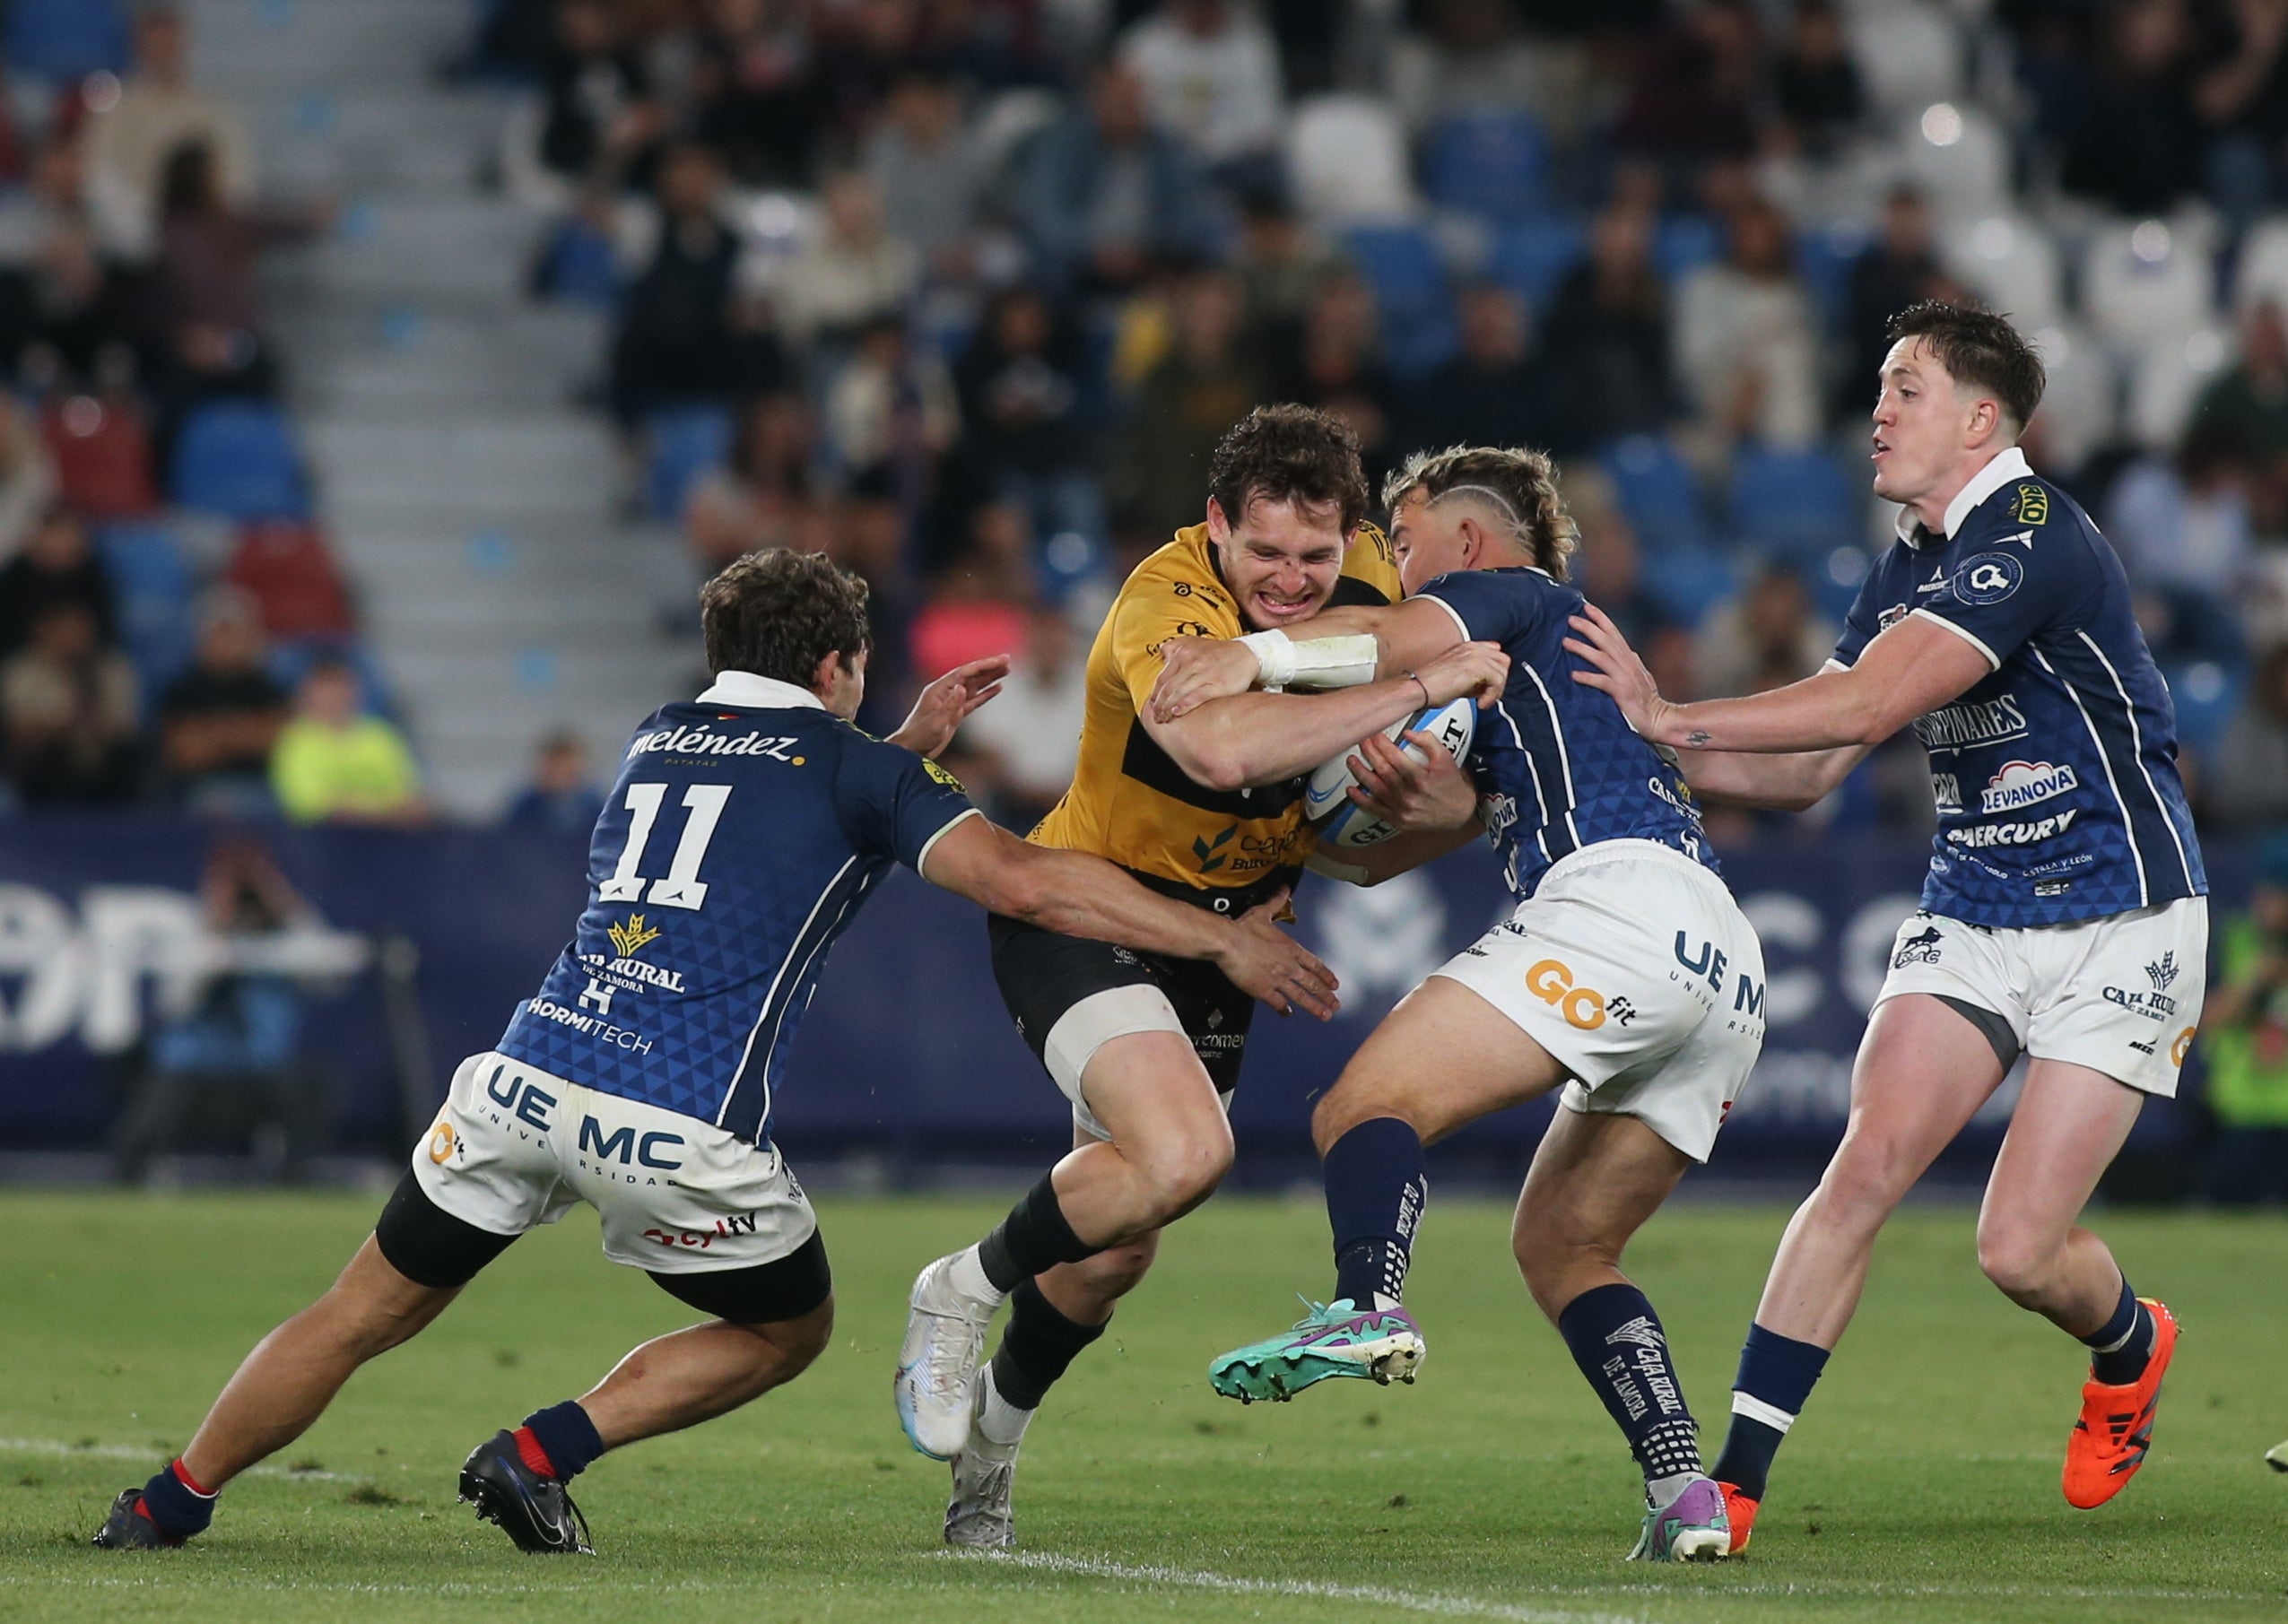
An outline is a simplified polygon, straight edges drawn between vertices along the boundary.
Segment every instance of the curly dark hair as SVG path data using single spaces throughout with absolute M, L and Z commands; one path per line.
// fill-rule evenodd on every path
M 867 582 L 820 554 L 775 548 L 749 553 L 735 560 L 706 583 L 700 591 L 701 621 L 709 672 L 744 671 L 809 688 L 822 658 L 838 652 L 848 666 L 870 647 Z
M 1400 503 L 1419 488 L 1433 506 L 1450 497 L 1471 497 L 1501 512 L 1513 537 L 1528 551 L 1536 565 L 1560 582 L 1567 578 L 1570 560 L 1579 544 L 1579 529 L 1562 499 L 1556 465 L 1547 453 L 1525 448 L 1457 446 L 1443 450 L 1417 452 L 1387 477 L 1382 493 L 1385 508 L 1394 515 Z
M 1225 433 L 1214 448 L 1209 463 L 1209 491 L 1234 527 L 1242 524 L 1248 502 L 1257 499 L 1309 508 L 1337 507 L 1343 534 L 1353 533 L 1365 516 L 1369 492 L 1357 436 L 1347 425 L 1329 413 L 1293 403 L 1258 406 Z
M 2023 430 L 2040 402 L 2046 385 L 2046 370 L 2038 352 L 2002 314 L 1934 300 L 1917 302 L 1892 317 L 1884 328 L 1890 343 L 1918 337 L 1955 383 L 1990 394 L 1997 400 L 2014 433 Z

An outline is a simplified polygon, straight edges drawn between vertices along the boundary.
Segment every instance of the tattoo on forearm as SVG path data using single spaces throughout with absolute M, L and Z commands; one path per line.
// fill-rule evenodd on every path
M 1687 747 L 1697 749 L 1704 747 L 1709 743 L 1710 734 L 1706 729 L 1694 729 L 1687 734 L 1683 742 Z

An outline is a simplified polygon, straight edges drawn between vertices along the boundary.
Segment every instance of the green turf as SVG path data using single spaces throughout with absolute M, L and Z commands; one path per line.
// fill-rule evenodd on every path
M 1391 1620 L 1430 1615 L 1545 1620 L 2222 1620 L 2288 1616 L 2288 1483 L 2258 1460 L 2287 1431 L 2288 1223 L 2197 1216 L 2108 1217 L 2103 1226 L 2137 1281 L 2169 1297 L 2188 1326 L 2150 1467 L 2118 1501 L 2092 1515 L 2062 1503 L 2057 1463 L 2080 1372 L 2072 1344 L 2005 1303 L 1976 1273 L 1967 1212 L 1910 1212 L 1887 1234 L 1860 1318 L 1783 1458 L 1747 1562 L 1657 1571 L 1622 1563 L 1637 1524 L 1635 1474 L 1610 1424 L 1514 1280 L 1501 1208 L 1447 1200 L 1433 1209 L 1410 1296 L 1431 1342 L 1425 1377 L 1413 1389 L 1330 1382 L 1291 1405 L 1241 1408 L 1209 1393 L 1207 1358 L 1292 1318 L 1294 1289 L 1324 1290 L 1324 1220 L 1312 1203 L 1219 1200 L 1170 1235 L 1157 1272 L 1051 1402 L 1019 1472 L 1020 1560 L 939 1554 L 944 1469 L 910 1453 L 895 1426 L 887 1385 L 912 1271 L 991 1220 L 989 1203 L 824 1201 L 842 1316 L 833 1349 L 800 1383 L 728 1419 L 605 1459 L 580 1484 L 602 1554 L 591 1562 L 523 1558 L 451 1498 L 460 1455 L 495 1428 L 587 1385 L 629 1344 L 678 1323 L 680 1309 L 639 1276 L 604 1264 L 585 1214 L 520 1244 L 425 1336 L 365 1372 L 273 1472 L 233 1486 L 213 1532 L 179 1554 L 98 1553 L 84 1544 L 110 1496 L 181 1442 L 245 1347 L 323 1287 L 371 1220 L 370 1198 L 0 1194 L 0 1618 L 849 1620 Z M 1714 1421 L 1782 1212 L 1680 1208 L 1656 1220 L 1630 1259 L 1667 1320 L 1690 1395 Z

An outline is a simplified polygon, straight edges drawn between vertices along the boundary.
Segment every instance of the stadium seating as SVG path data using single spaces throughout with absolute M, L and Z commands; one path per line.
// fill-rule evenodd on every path
M 1425 138 L 1423 169 L 1425 189 L 1432 204 L 1499 220 L 1513 219 L 1544 206 L 1547 197 L 1548 140 L 1538 122 L 1522 109 L 1488 109 L 1458 114 L 1436 124 Z
M 10 69 L 65 84 L 98 71 L 125 73 L 130 56 L 127 27 L 120 8 L 111 0 L 12 0 L 0 45 Z
M 2209 324 L 2213 315 L 2214 275 L 2210 256 L 2197 232 L 2181 223 L 2150 221 L 2109 222 L 2092 235 L 2082 265 L 2083 306 L 2100 337 L 2128 352 L 2169 340 L 2188 338 Z
M 2246 682 L 2244 674 L 2214 662 L 2205 661 L 2164 671 L 2163 675 L 2171 692 L 2179 740 L 2197 750 L 2209 750 L 2221 741 L 2244 696 Z
M 115 592 L 122 644 L 137 673 L 147 708 L 168 681 L 187 665 L 196 638 L 192 612 L 196 582 L 175 537 L 163 525 L 124 523 L 101 525 L 95 533 L 96 548 Z
M 1706 214 L 1684 213 L 1663 217 L 1656 231 L 1652 259 L 1662 276 L 1673 284 L 1695 269 L 1722 258 L 1724 248 L 1724 231 L 1718 221 Z
M 1736 457 L 1728 496 L 1728 528 L 1735 538 L 1747 548 L 1782 558 L 1811 571 L 1823 567 L 1828 552 L 1858 540 L 1862 503 L 1858 490 L 1835 456 L 1823 450 L 1786 451 L 1749 447 Z
M 2205 328 L 2181 339 L 2168 338 L 2139 350 L 2129 369 L 2126 428 L 2144 447 L 2164 452 L 2175 447 L 2189 420 L 2200 392 L 2227 363 L 2231 352 L 2228 335 L 2219 329 Z
M 2063 308 L 2062 273 L 2056 246 L 2041 224 L 2029 216 L 1998 213 L 1941 232 L 1936 247 L 1947 272 L 1964 282 L 1992 308 L 2010 314 L 2021 330 L 2032 331 L 2057 323 Z
M 250 525 L 243 532 L 227 569 L 226 579 L 253 597 L 266 631 L 274 639 L 348 636 L 354 627 L 348 591 L 338 567 L 319 534 L 311 525 L 278 518 Z
M 1846 31 L 1849 47 L 1870 100 L 1878 109 L 1913 110 L 1958 96 L 1962 87 L 1963 51 L 1953 23 L 1940 7 L 1916 0 L 1892 0 L 1885 4 L 1859 4 L 1847 8 Z
M 1419 378 L 1452 353 L 1457 339 L 1448 276 L 1435 243 L 1425 230 L 1407 225 L 1360 226 L 1346 234 L 1344 240 L 1356 264 L 1374 290 L 1382 319 L 1385 357 L 1393 372 L 1404 379 Z
M 1943 218 L 1958 221 L 1989 214 L 2008 206 L 2011 159 L 2008 137 L 1994 117 L 1972 105 L 1939 101 L 1905 117 L 1898 146 L 1905 175 L 1923 189 Z
M 64 501 L 92 517 L 123 517 L 149 512 L 158 506 L 152 446 L 139 412 L 131 405 L 100 400 L 91 395 L 76 395 L 48 403 L 41 415 L 42 435 L 57 470 L 59 491 Z
M 648 506 L 654 517 L 672 521 L 680 520 L 692 487 L 704 473 L 723 463 L 731 448 L 735 426 L 731 412 L 720 406 L 695 404 L 655 412 L 646 423 L 650 448 L 647 479 Z
M 277 406 L 257 402 L 222 401 L 198 407 L 185 421 L 173 452 L 170 482 L 173 499 L 183 506 L 242 520 L 304 516 L 308 511 L 307 483 L 287 420 Z
M 1696 475 L 1671 441 L 1660 435 L 1639 434 L 1616 440 L 1601 450 L 1598 459 L 1614 482 L 1624 514 L 1648 550 L 1662 556 L 1665 569 L 1666 555 L 1713 553 L 1714 542 Z
M 1326 228 L 1410 219 L 1418 210 L 1405 134 L 1390 107 L 1379 98 L 1333 92 L 1299 101 L 1286 135 L 1285 159 L 1290 187 L 1298 212 L 1307 220 Z
M 2249 230 L 2240 244 L 2233 290 L 2233 308 L 2244 312 L 2260 300 L 2268 299 L 2288 309 L 2288 217 L 2275 217 L 2260 221 Z
M 1852 272 L 1867 249 L 1869 239 L 1866 230 L 1845 223 L 1800 234 L 1796 241 L 1796 264 L 1798 274 L 1814 301 L 1829 335 L 1841 334 L 1848 324 Z
M 1532 309 L 1541 309 L 1553 299 L 1569 272 L 1586 255 L 1588 228 L 1573 216 L 1535 213 L 1503 223 L 1492 234 L 1483 269 L 1488 278 L 1518 293 Z

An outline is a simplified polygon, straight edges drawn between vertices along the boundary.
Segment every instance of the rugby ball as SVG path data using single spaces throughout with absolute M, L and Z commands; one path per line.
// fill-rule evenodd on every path
M 1348 799 L 1348 791 L 1358 782 L 1348 762 L 1358 748 L 1354 745 L 1321 765 L 1309 777 L 1304 794 L 1305 813 L 1325 844 L 1353 848 L 1374 845 L 1399 831 Z M 1474 738 L 1477 708 L 1475 697 L 1466 697 L 1426 708 L 1384 729 L 1384 736 L 1396 743 L 1406 732 L 1427 732 L 1458 761 L 1465 759 Z M 1400 749 L 1416 760 L 1425 759 L 1420 747 L 1406 743 Z

